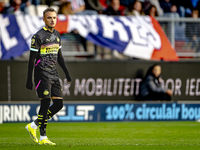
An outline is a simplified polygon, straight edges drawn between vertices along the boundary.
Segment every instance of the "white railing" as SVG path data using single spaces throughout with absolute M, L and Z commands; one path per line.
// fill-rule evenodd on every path
M 174 18 L 162 17 L 158 17 L 155 19 L 159 22 L 172 45 L 175 49 L 176 50 L 179 57 L 189 56 L 194 57 L 199 57 L 200 55 L 195 49 L 191 48 L 191 42 L 189 39 L 193 38 L 191 37 L 187 37 L 186 35 L 186 31 L 187 25 L 186 27 L 187 22 L 195 23 L 199 23 L 199 31 L 198 29 L 199 35 L 200 33 L 200 19 L 188 18 Z M 195 35 L 198 34 L 198 33 L 191 33 Z M 179 36 L 176 34 L 180 34 L 181 37 L 177 37 Z M 182 44 L 179 43 L 183 42 L 182 43 Z M 199 38 L 200 40 L 200 37 L 198 37 Z M 199 46 L 200 48 L 200 43 Z

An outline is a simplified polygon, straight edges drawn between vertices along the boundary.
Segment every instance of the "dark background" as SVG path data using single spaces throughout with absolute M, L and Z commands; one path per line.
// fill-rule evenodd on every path
M 80 82 L 83 78 L 89 79 L 88 78 L 98 79 L 96 78 L 107 79 L 112 79 L 113 82 L 115 78 L 129 78 L 133 79 L 138 78 L 143 78 L 147 70 L 151 65 L 156 63 L 151 61 L 84 61 L 82 62 L 79 61 L 75 62 L 65 62 L 70 72 L 72 79 L 70 90 L 70 96 L 65 96 L 63 97 L 65 101 L 77 100 L 82 101 L 105 101 L 110 100 L 114 101 L 133 100 L 137 100 L 137 96 L 124 96 L 123 94 L 120 96 L 90 96 L 78 94 L 77 96 L 74 96 L 74 89 L 75 79 L 79 78 Z M 8 101 L 8 80 L 7 71 L 8 66 L 10 66 L 11 88 L 11 101 L 38 101 L 38 97 L 36 95 L 35 90 L 30 91 L 25 88 L 27 73 L 28 62 L 24 61 L 0 61 L 0 69 L 1 67 L 0 76 L 0 101 Z M 196 84 L 196 81 L 200 76 L 200 72 L 199 65 L 200 67 L 200 62 L 190 62 L 155 62 L 161 65 L 162 69 L 162 76 L 165 81 L 170 78 L 175 81 L 177 78 L 181 79 L 182 84 L 181 87 L 181 95 L 175 94 L 172 96 L 172 100 L 199 100 L 199 95 L 186 94 L 186 80 L 194 78 L 195 82 L 193 81 L 194 89 L 192 90 L 194 94 L 196 91 L 196 87 L 199 92 L 200 90 L 200 86 Z M 58 67 L 59 76 L 62 80 L 65 78 L 63 71 Z M 169 84 L 169 88 L 171 88 L 171 84 Z

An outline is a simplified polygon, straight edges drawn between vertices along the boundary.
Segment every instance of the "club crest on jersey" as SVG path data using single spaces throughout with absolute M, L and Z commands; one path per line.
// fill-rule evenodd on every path
M 31 42 L 31 44 L 34 44 L 35 43 L 35 39 L 32 39 Z
M 46 89 L 43 94 L 46 95 L 50 94 L 49 93 L 48 89 L 47 91 Z
M 57 36 L 57 42 L 61 41 L 60 40 Z

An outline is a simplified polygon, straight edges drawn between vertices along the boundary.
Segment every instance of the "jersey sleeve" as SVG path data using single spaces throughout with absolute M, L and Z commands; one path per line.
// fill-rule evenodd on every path
M 38 52 L 41 46 L 41 41 L 38 35 L 33 35 L 32 39 L 31 40 L 31 46 L 30 50 L 36 52 Z
M 61 42 L 61 37 L 59 33 L 59 49 L 63 48 L 62 47 Z
M 65 64 L 65 63 L 64 59 L 62 55 L 61 48 L 58 53 L 58 62 L 61 67 L 63 70 L 66 76 L 68 82 L 71 82 L 71 78 L 68 70 Z

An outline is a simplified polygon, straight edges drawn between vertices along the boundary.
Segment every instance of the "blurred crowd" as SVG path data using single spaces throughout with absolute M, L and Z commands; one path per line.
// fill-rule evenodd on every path
M 85 15 L 103 14 L 110 15 L 132 15 L 136 16 L 143 15 L 149 15 L 153 17 L 175 17 L 173 18 L 182 17 L 192 17 L 194 9 L 199 14 L 200 6 L 200 0 L 56 0 L 58 1 L 52 0 L 0 0 L 0 14 L 8 14 L 21 13 L 28 14 L 30 13 L 28 8 L 32 5 L 36 6 L 41 5 L 46 5 L 50 6 L 55 5 L 59 7 L 58 12 L 60 14 L 70 15 L 74 14 Z

